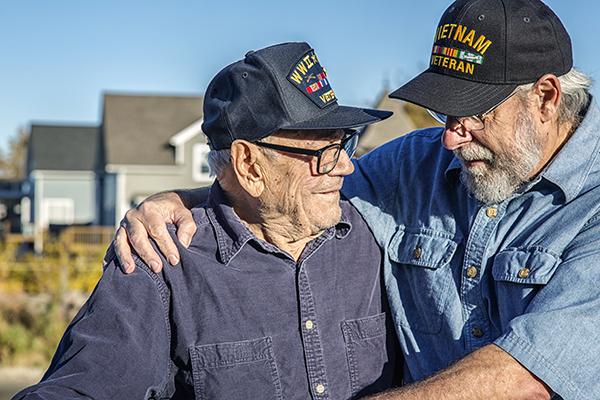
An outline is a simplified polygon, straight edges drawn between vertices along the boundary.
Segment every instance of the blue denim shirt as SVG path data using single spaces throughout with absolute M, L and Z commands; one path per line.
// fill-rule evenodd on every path
M 192 210 L 198 229 L 188 249 L 178 245 L 182 263 L 175 267 L 166 266 L 160 275 L 154 274 L 138 259 L 136 271 L 129 276 L 121 273 L 113 256 L 93 294 L 66 331 L 51 365 L 41 383 L 20 393 L 16 398 L 37 399 L 91 398 L 98 399 L 187 398 L 210 399 L 345 399 L 390 387 L 400 372 L 395 370 L 394 347 L 397 343 L 390 318 L 385 315 L 386 299 L 382 289 L 381 252 L 360 215 L 346 202 L 342 202 L 343 221 L 326 231 L 307 245 L 298 262 L 276 247 L 255 237 L 225 202 L 221 189 L 216 184 L 212 187 L 208 205 Z
M 427 377 L 480 347 L 493 343 L 505 350 L 565 399 L 600 399 L 600 211 L 600 112 L 593 100 L 583 122 L 545 170 L 521 191 L 501 203 L 486 207 L 470 197 L 459 178 L 460 164 L 453 154 L 441 146 L 442 128 L 424 129 L 387 143 L 355 162 L 356 172 L 346 179 L 343 192 L 364 217 L 384 251 L 385 283 L 396 328 L 405 357 L 405 380 L 409 382 Z

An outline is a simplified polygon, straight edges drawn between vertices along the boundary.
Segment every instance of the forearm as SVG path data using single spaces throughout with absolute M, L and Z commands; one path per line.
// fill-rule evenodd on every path
M 434 399 L 447 400 L 490 399 L 515 400 L 550 399 L 551 393 L 547 387 L 506 352 L 494 345 L 488 345 L 476 351 L 435 375 L 425 380 L 399 389 L 386 392 L 370 398 L 374 400 L 401 400 Z

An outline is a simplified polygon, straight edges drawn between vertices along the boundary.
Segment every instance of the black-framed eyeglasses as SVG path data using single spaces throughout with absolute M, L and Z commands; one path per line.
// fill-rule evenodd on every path
M 430 115 L 438 122 L 446 126 L 448 119 L 455 119 L 463 126 L 467 129 L 475 131 L 484 129 L 485 125 L 485 118 L 489 115 L 501 105 L 513 96 L 519 91 L 515 90 L 509 95 L 497 104 L 488 110 L 480 114 L 471 116 L 458 117 L 450 116 L 427 109 Z
M 352 157 L 357 148 L 359 137 L 359 130 L 348 130 L 346 134 L 342 139 L 340 143 L 333 143 L 322 148 L 314 150 L 287 146 L 264 142 L 259 141 L 253 142 L 257 146 L 290 153 L 306 155 L 317 157 L 317 173 L 322 175 L 331 172 L 337 164 L 342 149 L 345 150 L 348 156 Z

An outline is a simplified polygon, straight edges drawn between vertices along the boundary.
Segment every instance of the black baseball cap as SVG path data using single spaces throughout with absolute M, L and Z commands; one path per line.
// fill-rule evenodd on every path
M 501 102 L 520 85 L 535 82 L 542 76 L 549 73 L 559 76 L 569 72 L 573 65 L 571 40 L 561 21 L 549 7 L 539 0 L 459 0 L 451 4 L 441 18 L 436 30 L 429 68 L 403 86 L 391 93 L 390 97 L 405 100 L 443 114 L 454 116 L 468 116 L 483 113 Z
M 209 84 L 204 97 L 204 121 L 201 127 L 209 140 L 210 147 L 215 150 L 229 148 L 232 142 L 237 139 L 255 141 L 268 136 L 281 129 L 294 130 L 325 130 L 355 128 L 383 120 L 391 116 L 392 112 L 359 108 L 338 105 L 336 96 L 330 84 L 328 76 L 313 49 L 305 42 L 279 44 L 247 53 L 244 58 L 222 69 Z

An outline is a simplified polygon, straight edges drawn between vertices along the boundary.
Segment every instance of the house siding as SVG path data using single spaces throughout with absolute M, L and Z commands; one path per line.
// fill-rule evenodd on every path
M 204 135 L 198 134 L 184 144 L 184 153 L 183 164 L 166 166 L 146 165 L 113 165 L 109 167 L 113 177 L 105 180 L 104 189 L 105 197 L 110 197 L 111 187 L 115 188 L 115 194 L 111 196 L 116 202 L 114 206 L 114 218 L 110 221 L 116 226 L 129 208 L 134 207 L 145 198 L 157 192 L 168 190 L 194 188 L 211 185 L 213 179 L 197 182 L 192 178 L 193 158 L 193 148 L 195 144 L 207 143 Z M 104 215 L 110 215 L 108 204 L 104 204 Z
M 37 226 L 45 228 L 50 221 L 47 215 L 44 215 L 44 204 L 49 201 L 60 201 L 60 199 L 68 200 L 73 206 L 72 223 L 79 224 L 92 224 L 97 222 L 96 217 L 96 174 L 88 172 L 53 172 L 37 171 L 33 174 L 34 178 L 34 186 L 36 190 L 33 216 Z

